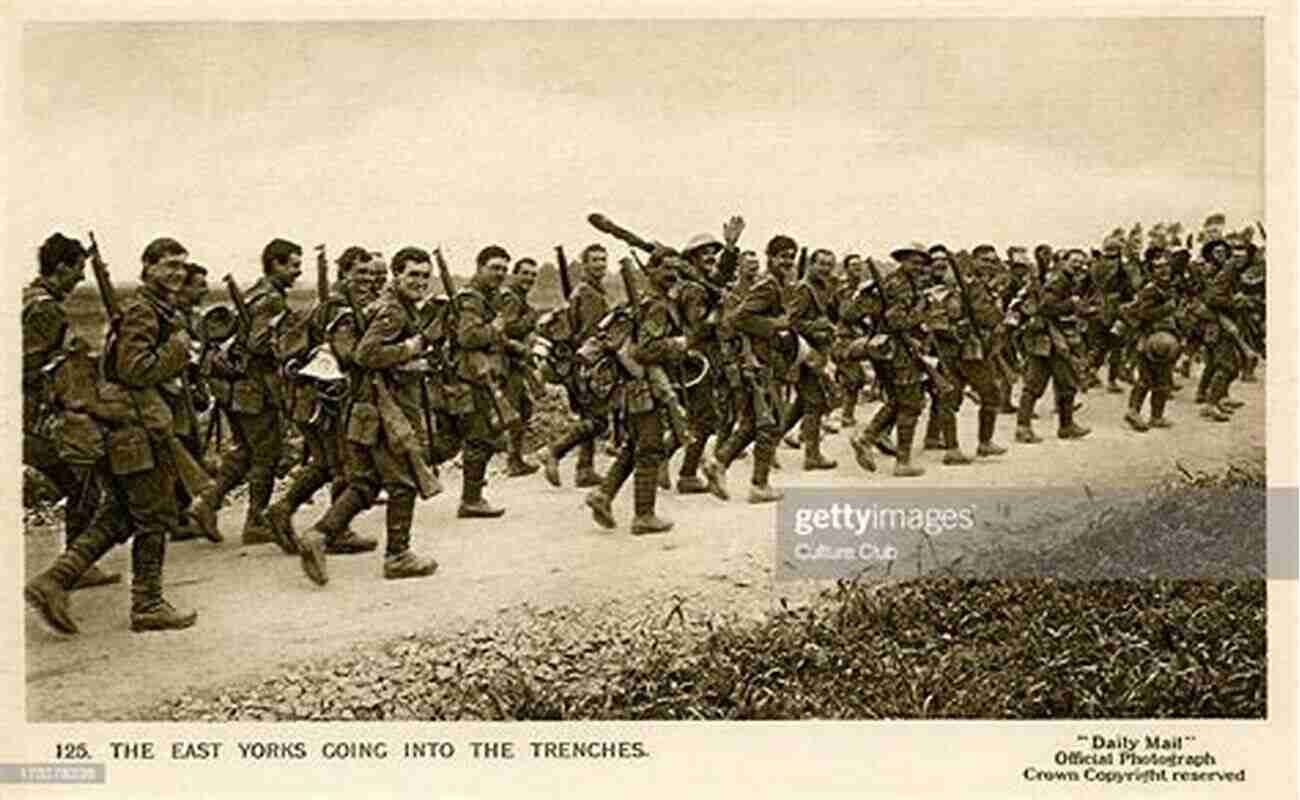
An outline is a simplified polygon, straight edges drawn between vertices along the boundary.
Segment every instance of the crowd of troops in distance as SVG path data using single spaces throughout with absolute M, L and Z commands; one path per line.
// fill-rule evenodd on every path
M 900 247 L 887 265 L 772 235 L 761 251 L 741 247 L 744 219 L 732 217 L 717 236 L 702 233 L 677 249 L 626 234 L 646 255 L 619 259 L 626 302 L 614 304 L 608 291 L 609 248 L 594 242 L 579 252 L 572 282 L 560 247 L 564 304 L 541 313 L 528 303 L 539 265 L 493 244 L 479 251 L 468 284 L 453 289 L 442 253 L 409 246 L 390 257 L 353 245 L 337 255 L 331 280 L 323 247 L 317 251 L 318 303 L 304 311 L 291 309 L 286 296 L 305 270 L 302 247 L 278 238 L 262 251 L 263 277 L 243 291 L 227 277 L 233 306 L 208 306 L 208 273 L 176 239 L 158 238 L 143 249 L 140 287 L 118 305 L 97 247 L 56 233 L 39 248 L 39 274 L 22 295 L 24 463 L 46 474 L 66 498 L 66 550 L 24 587 L 27 603 L 56 631 L 76 633 L 69 592 L 120 580 L 95 565 L 114 545 L 131 541 L 131 630 L 185 629 L 197 618 L 163 598 L 162 571 L 167 542 L 187 537 L 223 541 L 216 514 L 229 492 L 246 482 L 249 499 L 242 544 L 277 543 L 320 586 L 328 582 L 327 556 L 371 552 L 379 542 L 352 530 L 353 521 L 386 494 L 385 579 L 430 576 L 438 564 L 411 549 L 414 504 L 442 492 L 438 468 L 459 454 L 463 472 L 459 518 L 497 518 L 505 511 L 484 496 L 489 458 L 504 450 L 511 478 L 537 472 L 561 487 L 560 462 L 576 453 L 575 480 L 597 525 L 616 528 L 611 502 L 631 478 L 635 535 L 663 533 L 674 524 L 656 514 L 656 492 L 674 487 L 668 459 L 682 450 L 675 491 L 731 499 L 729 474 L 738 460 L 749 460 L 748 502 L 776 502 L 783 494 L 770 482 L 779 443 L 801 448 L 804 471 L 837 468 L 823 452 L 823 437 L 849 428 L 856 463 L 869 473 L 887 456 L 897 479 L 922 475 L 914 455 L 919 418 L 929 412 L 920 447 L 942 451 L 942 465 L 968 465 L 956 414 L 967 396 L 978 405 L 975 459 L 1006 454 L 996 436 L 1000 414 L 1015 414 L 1015 445 L 1038 443 L 1036 403 L 1052 383 L 1058 438 L 1079 441 L 1091 432 L 1077 420 L 1082 391 L 1129 392 L 1125 424 L 1140 432 L 1170 428 L 1169 402 L 1200 361 L 1197 425 L 1227 423 L 1240 403 L 1229 396 L 1234 380 L 1251 380 L 1264 347 L 1264 227 L 1229 233 L 1216 213 L 1194 239 L 1174 224 L 1114 231 L 1094 250 L 980 246 L 954 253 L 941 244 Z M 90 263 L 111 321 L 101 348 L 71 333 L 63 304 Z M 530 463 L 523 447 L 535 399 L 549 384 L 562 387 L 572 412 L 571 424 Z M 274 504 L 273 489 L 289 423 L 302 433 L 307 458 Z M 212 476 L 198 465 L 224 419 L 233 440 Z M 294 513 L 326 487 L 329 507 L 305 528 L 295 530 Z M 597 450 L 614 446 L 617 454 L 602 474 L 594 468 Z M 863 399 L 880 405 L 859 429 L 856 414 Z

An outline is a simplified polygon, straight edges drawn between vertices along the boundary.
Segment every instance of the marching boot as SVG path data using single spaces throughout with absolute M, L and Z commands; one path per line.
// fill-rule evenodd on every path
M 897 449 L 896 464 L 893 473 L 895 477 L 916 477 L 924 474 L 924 468 L 911 464 L 912 447 L 916 425 L 916 419 L 899 420 L 897 428 Z
M 431 576 L 438 568 L 438 563 L 434 559 L 417 555 L 410 546 L 415 497 L 414 491 L 407 489 L 395 495 L 390 493 L 390 500 L 386 512 L 386 553 L 383 566 L 383 578 L 391 580 Z
M 673 522 L 655 516 L 655 505 L 657 489 L 657 477 L 658 465 L 654 463 L 637 463 L 634 470 L 634 502 L 635 516 L 631 526 L 631 534 L 638 535 L 663 533 L 672 529 Z
M 851 437 L 850 443 L 855 455 L 855 459 L 861 469 L 865 471 L 872 472 L 876 472 L 876 466 L 874 458 L 872 454 L 872 445 L 866 435 Z
M 1148 392 L 1147 387 L 1140 382 L 1132 387 L 1130 394 L 1128 410 L 1124 417 L 1124 421 L 1134 430 L 1138 432 L 1147 432 L 1148 426 L 1141 417 L 1141 409 Z M 1154 395 L 1153 397 L 1153 409 L 1154 407 Z
M 601 485 L 601 478 L 592 465 L 580 465 L 575 473 L 575 486 L 579 488 L 588 488 Z
M 92 564 L 81 574 L 70 590 L 74 591 L 99 586 L 121 583 L 122 577 L 119 573 L 104 573 L 97 565 Z
M 1012 382 L 1009 380 L 1003 383 L 1001 394 L 1001 403 L 999 412 L 1003 414 L 1016 414 L 1018 410 L 1017 406 L 1013 403 L 1012 394 L 1013 389 Z
M 197 612 L 190 610 L 177 610 L 162 595 L 162 573 L 166 542 L 166 536 L 159 530 L 136 534 L 132 542 L 132 565 L 133 577 L 131 591 L 132 600 L 130 629 L 135 632 L 184 629 L 193 626 L 197 619 Z
M 1153 391 L 1151 394 L 1151 415 L 1149 423 L 1149 428 L 1169 428 L 1174 425 L 1165 417 L 1165 408 L 1169 397 L 1162 391 Z
M 509 452 L 507 474 L 511 477 L 519 477 L 533 474 L 538 471 L 539 466 L 528 461 L 523 457 L 524 433 L 522 425 L 511 428 L 509 435 Z
M 547 446 L 543 460 L 543 465 L 545 478 L 551 485 L 558 488 L 562 486 L 559 464 L 559 459 L 554 446 Z
M 612 514 L 611 501 L 601 487 L 594 488 L 586 495 L 585 502 L 592 512 L 593 520 L 603 528 L 612 529 L 616 528 L 616 521 Z
M 709 492 L 719 499 L 725 501 L 729 499 L 729 495 L 726 485 L 725 471 L 714 458 L 707 458 L 701 466 Z
M 941 428 L 946 452 L 943 458 L 944 465 L 968 465 L 973 463 L 974 459 L 961 451 L 957 434 L 957 421 L 955 413 L 948 412 L 942 417 Z
M 1214 377 L 1215 370 L 1211 366 L 1207 365 L 1202 371 L 1198 384 L 1196 396 L 1196 404 L 1203 404 L 1207 402 Z
M 55 631 L 67 634 L 78 633 L 78 628 L 70 613 L 68 593 L 77 583 L 79 578 L 114 546 L 113 538 L 102 528 L 93 525 L 84 531 L 58 556 L 50 567 L 30 580 L 24 588 L 24 597 L 28 605 L 39 614 L 46 625 Z
M 505 512 L 504 508 L 491 506 L 484 498 L 482 493 L 485 485 L 486 461 L 478 456 L 465 460 L 463 473 L 462 498 L 457 513 L 458 518 L 497 518 L 503 516 Z
M 220 543 L 224 541 L 224 537 L 219 530 L 216 511 L 220 506 L 220 500 L 214 487 L 193 500 L 189 509 L 190 515 L 197 524 L 199 530 L 205 538 L 214 543 Z
M 928 415 L 924 441 L 924 450 L 938 450 L 945 449 L 943 438 L 943 422 L 942 415 L 933 411 L 933 408 Z
M 1028 390 L 1022 389 L 1017 417 L 1017 428 L 1015 436 L 1015 440 L 1020 443 L 1033 444 L 1039 443 L 1043 440 L 1034 432 L 1032 427 L 1033 409 L 1036 399 Z
M 846 390 L 840 416 L 840 424 L 842 428 L 846 428 L 855 427 L 857 423 L 855 413 L 858 402 L 859 390 L 854 390 L 850 391 Z
M 769 483 L 771 463 L 775 450 L 756 441 L 754 447 L 754 463 L 749 494 L 749 502 L 754 504 L 778 501 L 784 495 L 781 491 L 771 488 Z
M 249 502 L 240 544 L 245 546 L 269 543 L 275 541 L 266 522 L 265 517 L 272 492 L 274 471 L 268 472 L 258 470 L 250 473 L 248 487 Z
M 978 412 L 978 428 L 979 442 L 977 448 L 977 456 L 984 457 L 1003 455 L 1007 449 L 994 442 L 993 438 L 996 428 L 998 413 L 998 409 L 981 407 Z
M 658 487 L 666 491 L 671 490 L 673 486 L 671 478 L 669 462 L 666 460 L 660 464 L 658 471 Z
M 1073 394 L 1063 394 L 1058 397 L 1058 415 L 1059 419 L 1058 438 L 1063 439 L 1081 439 L 1091 433 L 1091 429 L 1074 423 L 1074 414 L 1076 409 Z
M 897 413 L 896 406 L 892 403 L 887 403 L 877 410 L 863 433 L 863 438 L 870 443 L 883 454 L 892 457 L 896 455 L 897 451 L 895 445 L 888 438 L 886 431 L 895 424 Z
M 804 471 L 830 470 L 837 468 L 837 462 L 824 457 L 821 450 L 822 428 L 821 414 L 812 414 L 805 418 L 805 424 L 803 432 L 805 443 Z
M 761 504 L 780 501 L 784 495 L 782 491 L 773 488 L 768 485 L 759 485 L 751 484 L 747 499 L 750 504 Z

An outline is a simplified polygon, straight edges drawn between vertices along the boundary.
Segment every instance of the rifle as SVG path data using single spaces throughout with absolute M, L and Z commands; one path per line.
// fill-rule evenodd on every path
M 807 247 L 803 247 L 800 251 L 797 262 L 797 276 L 798 280 L 803 280 L 806 272 L 808 257 L 808 252 Z
M 323 244 L 316 245 L 317 257 L 316 267 L 317 271 L 317 289 L 318 301 L 322 307 L 328 303 L 330 298 L 328 268 L 328 264 L 326 256 L 326 246 Z
M 168 431 L 162 438 L 172 457 L 179 479 L 192 497 L 199 497 L 212 487 L 214 482 L 172 430 Z M 121 319 L 121 309 L 106 265 L 103 261 L 94 234 L 90 231 L 89 236 L 91 243 L 90 258 L 101 300 L 112 331 L 116 331 Z M 192 419 L 194 418 L 191 402 L 193 396 L 186 373 L 183 369 L 180 375 L 185 403 Z M 174 315 L 159 307 L 158 311 L 167 323 L 178 328 L 180 324 Z M 135 401 L 135 395 L 131 395 L 132 405 L 139 417 L 139 408 Z
M 664 406 L 674 436 L 681 447 L 689 447 L 695 440 L 690 431 L 685 412 L 666 372 L 660 365 L 644 367 L 620 350 L 617 354 L 618 360 L 634 379 L 646 377 L 652 396 Z M 637 267 L 625 258 L 619 270 L 631 310 L 631 317 L 633 322 L 632 339 L 634 344 L 640 341 L 641 311 L 641 298 L 635 283 L 640 260 L 636 260 Z
M 1257 220 L 1256 225 L 1261 234 L 1264 241 L 1267 241 L 1267 234 L 1265 229 L 1261 222 Z
M 656 245 L 646 240 L 634 233 L 617 225 L 600 213 L 592 213 L 587 218 L 590 224 L 602 232 L 612 236 L 636 248 L 652 254 Z
M 466 352 L 466 357 L 470 359 L 471 371 L 489 393 L 492 409 L 497 419 L 498 426 L 502 429 L 512 428 L 520 422 L 521 418 L 505 396 L 501 386 L 501 375 L 487 359 L 487 355 L 479 352 Z M 449 316 L 448 339 L 453 345 L 453 352 L 457 343 L 460 321 L 460 314 L 454 287 L 448 266 L 439 248 L 434 248 L 433 253 L 438 266 L 440 281 L 451 302 L 448 311 Z
M 572 294 L 573 290 L 570 278 L 567 259 L 562 246 L 556 245 L 555 250 L 557 259 L 557 263 L 563 299 L 567 304 Z
M 244 296 L 233 275 L 227 274 L 223 279 L 227 287 L 228 292 L 236 311 L 237 323 L 237 338 L 242 351 L 247 354 L 252 333 L 252 318 L 245 302 Z

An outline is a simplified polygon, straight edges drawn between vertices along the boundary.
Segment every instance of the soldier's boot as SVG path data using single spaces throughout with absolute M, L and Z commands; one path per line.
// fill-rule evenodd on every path
M 1165 417 L 1165 411 L 1168 400 L 1168 395 L 1161 391 L 1153 391 L 1151 395 L 1151 414 L 1148 427 L 1161 429 L 1173 427 L 1173 423 Z
M 1123 393 L 1123 389 L 1119 385 L 1119 381 L 1121 377 L 1118 367 L 1114 360 L 1109 360 L 1107 368 L 1107 383 L 1106 388 L 1108 393 L 1115 394 Z
M 1229 397 L 1224 397 L 1218 404 L 1221 408 L 1230 412 L 1242 407 L 1244 407 L 1245 403 L 1246 402 Z
M 559 463 L 559 457 L 556 452 L 556 447 L 553 445 L 547 447 L 543 458 L 543 465 L 544 475 L 548 483 L 557 488 L 562 487 L 562 482 Z
M 804 471 L 832 470 L 839 466 L 837 462 L 824 456 L 821 449 L 822 432 L 822 415 L 818 413 L 812 413 L 805 417 L 805 421 L 802 433 L 805 451 L 804 464 Z
M 611 500 L 601 487 L 597 487 L 589 492 L 585 498 L 585 503 L 592 512 L 593 520 L 602 527 L 611 530 L 616 528 L 617 523 L 612 513 Z
M 860 468 L 871 473 L 876 471 L 876 464 L 872 452 L 872 444 L 867 435 L 859 435 L 851 438 L 850 443 L 855 455 L 855 459 Z M 864 434 L 870 432 L 864 430 Z
M 855 414 L 859 396 L 859 390 L 845 390 L 840 416 L 840 424 L 842 428 L 856 427 L 857 422 Z
M 1007 452 L 1006 448 L 1001 446 L 994 441 L 998 415 L 998 409 L 980 407 L 978 414 L 978 430 L 979 442 L 977 448 L 977 456 L 986 457 L 1002 455 Z
M 1244 383 L 1255 383 L 1259 381 L 1255 373 L 1258 362 L 1258 358 L 1251 358 L 1246 360 L 1240 380 Z
M 942 419 L 942 426 L 943 438 L 946 451 L 942 461 L 946 465 L 971 465 L 975 460 L 961 450 L 957 433 L 957 421 L 955 413 L 946 413 Z
M 205 538 L 214 543 L 220 543 L 224 541 L 224 537 L 218 528 L 217 510 L 220 506 L 220 501 L 215 490 L 211 490 L 195 498 L 189 509 L 189 514 L 196 524 L 199 531 Z
M 132 573 L 130 628 L 133 632 L 176 630 L 192 627 L 197 619 L 197 612 L 190 610 L 177 610 L 162 595 L 162 571 L 165 554 L 166 538 L 162 532 L 151 531 L 136 534 L 132 542 Z
M 1227 422 L 1231 419 L 1230 415 L 1226 413 L 1215 404 L 1207 402 L 1202 407 L 1200 414 L 1201 417 L 1216 422 Z
M 637 463 L 633 474 L 634 486 L 634 505 L 635 515 L 630 529 L 633 535 L 642 535 L 663 533 L 672 529 L 674 523 L 655 515 L 655 505 L 657 490 L 656 480 L 658 465 L 653 463 Z
M 893 474 L 897 477 L 916 477 L 924 474 L 924 468 L 911 464 L 912 448 L 916 426 L 916 419 L 906 419 L 899 422 L 897 428 L 896 453 L 896 462 Z
M 1017 419 L 1017 427 L 1015 439 L 1018 443 L 1033 444 L 1039 443 L 1043 440 L 1034 432 L 1032 425 L 1033 409 L 1036 399 L 1031 395 L 1029 391 L 1022 389 Z
M 782 491 L 775 489 L 768 485 L 757 485 L 751 484 L 747 499 L 750 504 L 760 504 L 780 501 L 784 495 Z
M 584 463 L 580 458 L 575 475 L 575 486 L 579 488 L 589 488 L 601 485 L 601 478 L 594 468 L 594 461 L 589 460 Z
M 770 487 L 769 482 L 774 452 L 774 448 L 757 441 L 754 445 L 754 460 L 749 497 L 751 503 L 762 502 L 773 502 L 772 498 L 780 499 L 783 493 Z
M 266 521 L 274 541 L 286 555 L 297 555 L 299 551 L 298 537 L 293 527 L 292 518 L 294 511 L 313 495 L 315 488 L 302 480 L 300 474 L 283 497 L 270 505 L 266 513 Z
M 1091 434 L 1091 429 L 1077 424 L 1074 420 L 1075 405 L 1073 393 L 1058 396 L 1058 439 L 1079 439 Z
M 1014 414 L 1018 413 L 1018 407 L 1013 403 L 1012 394 L 1012 382 L 1009 380 L 1003 383 L 1001 394 L 1001 400 L 1000 413 L 1005 414 Z
M 700 467 L 705 479 L 708 491 L 719 499 L 725 501 L 729 499 L 729 493 L 726 486 L 725 470 L 721 466 L 714 458 L 707 458 Z
M 697 434 L 694 440 L 685 448 L 677 485 L 677 493 L 682 494 L 700 494 L 705 493 L 709 490 L 705 482 L 696 474 L 699 468 L 707 442 L 707 436 Z
M 366 497 L 360 489 L 349 487 L 342 492 L 311 531 L 299 538 L 299 553 L 304 574 L 317 585 L 326 585 L 328 581 L 326 554 L 332 542 L 346 535 L 352 522 L 369 504 Z
M 240 542 L 245 546 L 269 543 L 274 541 L 270 528 L 266 523 L 265 516 L 270 499 L 273 479 L 270 474 L 256 475 L 250 473 L 249 484 L 249 503 Z
M 783 443 L 786 448 L 795 450 L 802 449 L 802 445 L 794 433 L 788 433 L 783 438 Z
M 943 422 L 942 415 L 931 410 L 930 414 L 928 415 L 923 446 L 925 450 L 938 450 L 945 449 L 943 438 Z
M 50 567 L 30 580 L 24 588 L 24 597 L 28 605 L 39 614 L 45 624 L 57 632 L 75 634 L 79 629 L 70 614 L 68 593 L 76 584 L 81 575 L 114 546 L 114 542 L 107 532 L 95 525 L 83 532 L 58 556 Z
M 425 577 L 435 574 L 439 564 L 432 558 L 417 555 L 411 548 L 411 530 L 415 499 L 414 490 L 404 489 L 395 493 L 390 491 L 390 501 L 386 510 L 386 553 L 383 566 L 383 577 L 388 580 Z
M 531 475 L 538 471 L 539 466 L 528 461 L 523 457 L 524 437 L 524 431 L 522 425 L 510 429 L 509 436 L 509 452 L 507 474 L 511 477 L 517 477 Z
M 504 507 L 494 507 L 485 500 L 483 496 L 485 464 L 479 464 L 476 460 L 465 464 L 464 476 L 461 501 L 457 513 L 458 518 L 498 518 L 504 515 L 505 511 Z
M 1146 432 L 1148 427 L 1141 415 L 1141 410 L 1148 393 L 1147 387 L 1141 383 L 1134 385 L 1130 393 L 1128 410 L 1124 417 L 1124 421 L 1134 430 L 1138 432 Z

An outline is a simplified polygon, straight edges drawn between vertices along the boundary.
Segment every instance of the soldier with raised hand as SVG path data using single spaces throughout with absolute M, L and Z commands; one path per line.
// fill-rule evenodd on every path
M 525 459 L 523 452 L 526 432 L 533 413 L 533 404 L 527 377 L 531 368 L 528 362 L 527 340 L 536 328 L 539 314 L 528 302 L 528 294 L 536 283 L 538 271 L 537 262 L 531 258 L 522 258 L 515 262 L 511 275 L 504 289 L 499 292 L 500 315 L 504 322 L 506 356 L 507 399 L 520 415 L 520 421 L 509 430 L 509 455 L 507 474 L 513 477 L 530 475 L 538 471 L 539 467 Z
M 634 478 L 634 517 L 631 527 L 632 535 L 665 533 L 673 527 L 673 523 L 656 515 L 657 480 L 660 464 L 666 454 L 660 418 L 661 408 L 647 377 L 643 374 L 626 382 L 623 400 L 628 426 L 628 435 L 601 484 L 587 495 L 586 502 L 597 524 L 611 529 L 617 526 L 610 505 L 629 476 Z M 677 371 L 687 352 L 686 338 L 669 295 L 685 262 L 673 251 L 659 248 L 652 254 L 645 267 L 649 289 L 636 312 L 639 321 L 636 342 L 631 344 L 630 357 L 643 370 L 660 366 L 670 373 Z M 631 269 L 629 258 L 623 268 Z
M 230 421 L 235 447 L 224 456 L 212 491 L 195 502 L 213 510 L 219 508 L 227 493 L 247 478 L 249 502 L 241 539 L 243 545 L 270 543 L 273 538 L 263 519 L 272 494 L 277 466 L 284 444 L 282 426 L 285 393 L 276 349 L 278 326 L 288 309 L 287 293 L 302 273 L 302 248 L 297 244 L 277 237 L 266 245 L 260 257 L 264 275 L 243 294 L 252 320 L 245 351 L 241 354 L 237 343 L 232 350 L 213 359 L 212 371 L 214 392 L 226 398 L 225 410 Z
M 804 467 L 806 471 L 834 469 L 838 463 L 822 455 L 823 415 L 830 410 L 829 382 L 825 376 L 829 352 L 833 343 L 836 320 L 838 311 L 831 282 L 831 274 L 835 265 L 834 253 L 825 249 L 816 249 L 811 254 L 807 274 L 791 288 L 786 306 L 792 330 L 812 347 L 812 352 L 807 361 L 799 364 L 795 399 L 786 412 L 783 422 L 783 433 L 791 431 L 795 424 L 802 422 L 800 436 L 804 449 Z
M 84 280 L 87 252 L 79 240 L 55 232 L 41 244 L 38 254 L 38 276 L 23 289 L 21 319 L 22 330 L 23 464 L 39 471 L 48 478 L 65 499 L 65 546 L 71 545 L 89 526 L 100 500 L 101 490 L 93 466 L 94 458 L 68 460 L 68 449 L 60 443 L 64 436 L 60 422 L 65 410 L 55 390 L 55 378 L 58 366 L 68 352 L 88 349 L 88 345 L 71 332 L 64 305 L 69 294 Z M 107 574 L 93 566 L 82 573 L 74 589 L 116 583 L 121 576 Z
M 386 549 L 382 575 L 389 580 L 433 575 L 438 565 L 433 559 L 417 555 L 411 548 L 411 532 L 416 493 L 428 493 L 417 471 L 424 466 L 417 433 L 424 428 L 421 383 L 428 368 L 424 357 L 429 344 L 422 330 L 418 305 L 428 295 L 433 263 L 428 252 L 414 246 L 396 252 L 392 260 L 393 281 L 366 311 L 370 318 L 351 356 L 356 368 L 355 381 L 345 423 L 347 486 L 316 525 L 298 542 L 304 573 L 319 586 L 328 583 L 326 555 L 331 545 L 345 537 L 354 518 L 372 505 L 381 487 L 387 493 L 386 518 Z
M 132 540 L 131 630 L 140 631 L 189 628 L 197 619 L 196 612 L 176 610 L 162 595 L 162 575 L 167 541 L 178 525 L 177 464 L 169 439 L 196 421 L 175 419 L 187 406 L 171 408 L 158 389 L 164 384 L 180 381 L 190 362 L 192 344 L 176 304 L 186 279 L 187 252 L 178 241 L 160 237 L 143 250 L 143 285 L 109 329 L 104 351 L 104 384 L 87 381 L 90 394 L 84 407 L 107 428 L 105 457 L 98 464 L 108 492 L 90 527 L 46 570 L 27 583 L 25 599 L 53 629 L 71 634 L 79 629 L 69 613 L 67 595 L 80 576 L 117 544 Z
M 1033 302 L 1025 305 L 1023 312 L 1026 319 L 1022 332 L 1026 361 L 1026 371 L 1018 412 L 1016 441 L 1031 444 L 1041 442 L 1032 427 L 1034 405 L 1045 390 L 1050 379 L 1053 383 L 1058 415 L 1058 437 L 1062 439 L 1082 438 L 1090 433 L 1090 429 L 1074 423 L 1075 399 L 1078 388 L 1078 378 L 1067 338 L 1062 329 L 1063 321 L 1079 313 L 1081 304 L 1074 294 L 1074 274 L 1085 270 L 1086 256 L 1081 249 L 1068 250 L 1064 262 L 1048 273 Z
M 1141 288 L 1125 315 L 1132 322 L 1137 343 L 1139 373 L 1129 397 L 1129 408 L 1123 419 L 1135 430 L 1141 432 L 1153 428 L 1167 428 L 1172 426 L 1163 413 L 1173 388 L 1173 367 L 1179 352 L 1177 324 L 1178 299 L 1173 286 L 1173 268 L 1171 256 L 1163 247 L 1153 246 L 1147 249 L 1145 256 L 1151 280 Z M 1141 411 L 1149 392 L 1151 409 L 1149 423 L 1142 420 Z M 1185 260 L 1188 253 L 1181 251 L 1172 257 Z
M 602 480 L 594 468 L 595 442 L 605 435 L 608 429 L 609 409 L 600 404 L 595 407 L 580 407 L 575 409 L 580 419 L 547 448 L 544 460 L 545 475 L 549 483 L 557 487 L 561 485 L 559 463 L 572 449 L 578 448 L 578 459 L 575 483 L 579 488 L 599 486 Z M 607 252 L 603 245 L 595 243 L 584 248 L 581 254 L 582 280 L 574 290 L 570 305 L 574 333 L 573 346 L 576 353 L 597 331 L 597 327 L 610 309 L 604 283 L 607 267 Z
M 767 272 L 734 300 L 736 306 L 730 326 L 743 337 L 742 343 L 746 356 L 745 371 L 749 389 L 739 407 L 737 427 L 719 449 L 716 464 L 705 464 L 706 471 L 717 471 L 717 482 L 726 492 L 726 472 L 739 453 L 753 443 L 753 461 L 749 503 L 765 503 L 780 500 L 783 494 L 770 486 L 769 479 L 780 430 L 776 392 L 776 371 L 786 369 L 780 354 L 780 336 L 790 329 L 790 321 L 785 311 L 785 297 L 798 250 L 797 243 L 788 235 L 776 235 L 766 246 Z M 753 280 L 745 278 L 747 267 L 742 266 L 740 281 Z
M 356 353 L 366 322 L 356 318 L 366 306 L 377 298 L 378 285 L 372 267 L 380 266 L 368 250 L 355 245 L 344 250 L 336 262 L 337 278 L 326 302 L 316 304 L 306 316 L 306 352 L 289 373 L 286 390 L 291 419 L 300 429 L 308 455 L 308 465 L 297 473 L 282 497 L 268 507 L 267 520 L 276 541 L 286 553 L 296 554 L 298 545 L 292 522 L 293 515 L 323 487 L 330 484 L 331 503 L 339 500 L 347 486 L 343 422 L 349 390 L 348 376 L 357 374 Z M 378 540 L 347 530 L 328 539 L 324 551 L 331 554 L 365 553 L 377 549 Z M 322 365 L 321 374 L 308 374 L 314 365 Z M 324 374 L 332 370 L 338 375 Z

